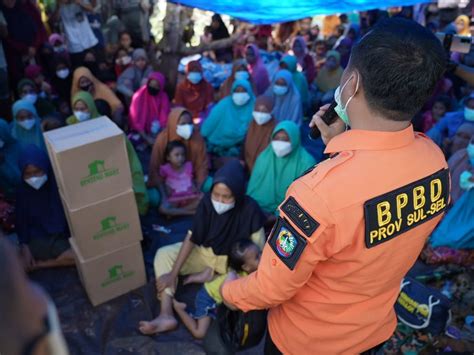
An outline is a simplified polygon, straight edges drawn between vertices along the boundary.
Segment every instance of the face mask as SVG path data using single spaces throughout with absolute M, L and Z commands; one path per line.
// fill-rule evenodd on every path
M 121 60 L 121 64 L 125 66 L 130 64 L 132 60 L 133 59 L 129 56 L 124 56 L 126 57 L 122 57 Z
M 271 144 L 272 144 L 272 148 L 275 154 L 278 158 L 281 158 L 291 153 L 292 149 L 291 143 L 290 142 L 274 140 Z
M 61 53 L 65 51 L 65 47 L 63 46 L 55 46 L 57 47 L 53 47 L 53 51 L 56 53 Z
M 233 102 L 238 106 L 242 106 L 246 104 L 250 99 L 250 95 L 249 94 L 245 92 L 246 93 L 233 93 L 232 98 Z
M 187 77 L 190 82 L 194 84 L 198 84 L 202 79 L 202 74 L 198 72 L 190 72 L 187 76 Z
M 474 186 L 474 182 L 473 184 L 470 180 L 473 174 L 466 170 L 460 175 L 460 188 L 464 190 L 469 190 L 473 188 Z
M 193 132 L 194 127 L 193 124 L 185 124 L 181 125 L 178 125 L 176 131 L 177 134 L 184 139 L 187 140 L 190 138 Z
M 4 141 L 0 140 L 0 149 L 4 147 L 5 143 Z
M 17 121 L 18 125 L 19 125 L 23 128 L 27 130 L 31 130 L 35 124 L 36 122 L 34 118 L 30 118 L 22 121 Z
M 62 69 L 57 71 L 56 73 L 59 78 L 64 79 L 68 77 L 70 72 L 69 69 L 65 68 L 67 69 Z
M 29 185 L 36 190 L 38 190 L 45 184 L 48 179 L 47 175 L 43 175 L 39 177 L 32 177 L 28 179 L 25 179 L 25 182 Z
M 253 112 L 253 117 L 255 121 L 258 125 L 263 125 L 271 120 L 272 116 L 270 113 L 256 111 Z
M 34 105 L 36 103 L 38 96 L 37 94 L 28 94 L 24 96 L 23 99 L 29 102 Z
M 235 79 L 238 80 L 249 80 L 249 73 L 246 71 L 237 71 L 235 74 Z
M 212 199 L 211 199 L 213 206 L 217 214 L 221 215 L 225 213 L 234 208 L 235 204 L 235 202 L 229 204 L 216 201 Z
M 474 167 L 474 143 L 470 143 L 467 147 L 467 153 L 472 167 L 473 165 Z
M 153 96 L 157 96 L 159 94 L 160 90 L 160 89 L 149 86 L 147 88 L 149 94 Z
M 466 107 L 464 109 L 464 116 L 467 121 L 469 121 L 474 122 L 474 109 L 473 109 Z
M 74 112 L 74 116 L 81 122 L 89 120 L 91 115 L 90 114 L 89 112 L 75 111 Z
M 150 128 L 150 132 L 154 135 L 158 134 L 158 133 L 160 130 L 161 126 L 159 121 L 155 120 L 156 121 L 153 121 Z
M 273 91 L 275 95 L 279 96 L 283 96 L 284 95 L 288 92 L 288 88 L 287 86 L 277 85 L 275 84 L 273 87 Z
M 346 125 L 346 126 L 350 126 L 350 123 L 349 118 L 347 114 L 347 108 L 350 102 L 354 97 L 356 94 L 358 90 L 359 82 L 359 76 L 357 76 L 356 90 L 353 95 L 349 98 L 345 106 L 343 108 L 342 101 L 342 93 L 344 89 L 352 78 L 348 79 L 341 89 L 340 86 L 336 89 L 334 98 L 337 104 L 336 108 L 335 106 L 335 111 L 338 115 L 343 121 Z

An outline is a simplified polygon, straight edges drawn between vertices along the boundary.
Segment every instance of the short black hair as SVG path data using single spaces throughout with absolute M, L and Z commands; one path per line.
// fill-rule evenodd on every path
M 231 250 L 228 256 L 228 266 L 235 271 L 240 272 L 244 270 L 242 268 L 245 263 L 244 256 L 247 249 L 255 244 L 249 239 L 243 239 L 236 242 L 232 245 Z
M 414 21 L 400 18 L 392 18 L 381 21 L 354 46 L 348 68 L 357 70 L 360 74 L 360 78 L 369 107 L 375 112 L 381 113 L 384 117 L 397 121 L 410 121 L 431 96 L 437 83 L 444 74 L 447 62 L 447 56 L 440 42 L 431 32 Z
M 107 116 L 107 117 L 111 118 L 112 114 L 112 112 L 110 104 L 106 101 L 102 99 L 96 99 L 95 102 L 96 107 L 99 114 L 103 116 Z
M 177 148 L 181 148 L 184 149 L 186 155 L 186 147 L 182 142 L 177 140 L 173 140 L 168 143 L 165 150 L 165 159 L 167 160 L 169 155 L 173 149 Z

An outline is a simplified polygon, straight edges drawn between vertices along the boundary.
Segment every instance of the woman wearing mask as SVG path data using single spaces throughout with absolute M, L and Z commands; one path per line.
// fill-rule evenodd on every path
M 161 248 L 157 251 L 154 261 L 155 274 L 157 278 L 157 292 L 159 296 L 161 307 L 159 316 L 153 320 L 140 322 L 139 329 L 143 334 L 153 334 L 174 329 L 178 324 L 173 314 L 172 305 L 172 300 L 179 275 L 189 275 L 197 273 L 186 279 L 184 283 L 201 282 L 212 280 L 214 273 L 223 274 L 227 272 L 227 257 L 233 244 L 237 241 L 243 239 L 250 239 L 262 249 L 264 242 L 264 234 L 263 229 L 264 217 L 256 202 L 250 197 L 245 195 L 245 176 L 242 165 L 237 161 L 233 160 L 220 169 L 215 175 L 211 192 L 205 195 L 201 202 L 195 215 L 192 229 L 188 234 L 184 242 Z
M 201 133 L 207 142 L 208 152 L 212 153 L 219 157 L 238 157 L 250 123 L 252 119 L 252 115 L 255 99 L 250 83 L 246 80 L 236 80 L 232 88 L 232 95 L 226 97 L 214 106 L 201 128 Z
M 297 64 L 298 64 L 296 56 L 287 55 L 283 57 L 280 63 L 280 68 L 285 69 L 291 72 L 293 80 L 300 94 L 302 102 L 303 108 L 303 112 L 307 112 L 307 109 L 309 109 L 309 88 L 307 80 L 303 73 L 297 70 Z
M 165 78 L 160 72 L 154 72 L 149 75 L 147 82 L 133 96 L 129 116 L 129 127 L 131 131 L 138 133 L 146 144 L 152 146 L 160 130 L 166 127 L 170 107 L 169 98 L 164 90 L 165 84 Z
M 70 234 L 54 175 L 46 153 L 42 150 L 33 145 L 28 145 L 20 156 L 19 165 L 22 176 L 22 181 L 17 192 L 16 224 L 18 237 L 21 248 L 21 255 L 27 270 L 49 267 L 74 266 L 74 258 L 68 240 Z
M 292 50 L 297 59 L 298 65 L 307 80 L 307 84 L 312 83 L 316 76 L 316 70 L 314 60 L 308 52 L 308 50 L 305 39 L 301 35 L 294 38 L 292 45 Z
M 472 188 L 474 185 L 474 180 L 473 176 L 474 170 L 474 136 L 473 134 L 467 147 L 458 151 L 454 154 L 451 157 L 448 161 L 448 165 L 450 170 L 452 183 L 451 190 L 451 203 L 455 204 L 461 196 L 467 189 L 470 182 Z
M 2 119 L 0 119 L 0 191 L 4 194 L 7 199 L 12 199 L 15 195 L 17 186 L 18 186 L 21 180 L 21 176 L 18 164 L 21 148 L 20 143 L 11 135 L 8 123 Z
M 122 116 L 124 108 L 121 102 L 110 88 L 96 78 L 90 71 L 90 70 L 84 67 L 79 67 L 74 72 L 71 93 L 72 98 L 79 91 L 87 91 L 93 96 L 94 100 L 103 99 L 110 105 L 112 112 L 112 118 L 119 126 L 122 122 Z
M 247 45 L 245 54 L 246 60 L 248 64 L 248 70 L 251 75 L 252 79 L 255 84 L 256 89 L 256 93 L 258 96 L 264 93 L 270 85 L 270 82 L 267 70 L 265 67 L 258 48 L 255 44 Z
M 273 105 L 272 99 L 267 96 L 259 96 L 256 101 L 253 113 L 253 119 L 250 124 L 244 145 L 244 156 L 246 165 L 250 173 L 253 169 L 257 158 L 264 149 L 268 146 L 268 142 L 270 142 L 273 131 L 277 123 L 272 115 Z
M 98 112 L 93 98 L 90 93 L 83 91 L 79 91 L 73 98 L 71 102 L 71 106 L 73 111 L 73 115 L 66 119 L 66 125 L 70 125 L 86 121 L 95 118 L 100 117 Z
M 117 91 L 124 95 L 127 100 L 131 100 L 133 95 L 141 86 L 145 85 L 149 76 L 152 72 L 152 67 L 148 63 L 148 58 L 144 49 L 139 48 L 134 50 L 132 57 L 133 65 L 127 69 L 118 77 L 117 84 Z
M 38 89 L 36 85 L 32 80 L 28 79 L 21 79 L 17 86 L 18 97 L 24 100 L 28 101 L 34 105 L 36 110 L 41 117 L 51 114 L 55 112 L 55 107 L 51 102 L 44 98 L 39 95 Z
M 200 190 L 208 175 L 208 159 L 205 142 L 198 129 L 195 131 L 191 114 L 183 108 L 174 108 L 171 112 L 168 119 L 168 123 L 166 127 L 158 136 L 154 144 L 151 157 L 149 171 L 149 180 L 148 185 L 151 187 L 158 187 L 162 181 L 159 175 L 159 167 L 165 163 L 165 151 L 169 142 L 177 140 L 183 143 L 186 148 L 186 161 L 191 161 L 195 175 L 197 189 Z
M 203 117 L 206 115 L 208 108 L 214 101 L 214 89 L 203 77 L 203 70 L 201 64 L 197 61 L 190 61 L 186 67 L 186 79 L 178 85 L 173 102 L 176 105 L 186 108 L 191 113 L 193 117 Z
M 273 131 L 271 143 L 268 146 L 258 157 L 251 175 L 247 191 L 248 195 L 254 198 L 263 210 L 267 213 L 271 215 L 275 214 L 278 206 L 282 203 L 285 198 L 286 191 L 292 182 L 299 177 L 308 169 L 316 163 L 315 159 L 301 146 L 301 141 L 299 127 L 294 123 L 290 121 L 283 121 L 278 124 Z
M 30 101 L 20 100 L 14 103 L 12 108 L 13 120 L 11 124 L 11 135 L 18 140 L 21 144 L 26 145 L 33 144 L 42 149 L 46 149 L 41 128 L 41 121 L 33 105 Z
M 277 121 L 282 121 L 287 120 L 292 121 L 299 125 L 300 125 L 303 117 L 303 109 L 301 97 L 297 88 L 294 83 L 292 74 L 287 70 L 279 70 L 276 75 L 272 86 L 267 91 L 264 95 L 271 97 L 274 102 L 273 114 Z
M 64 59 L 60 58 L 56 60 L 55 67 L 55 73 L 51 81 L 52 86 L 55 94 L 58 98 L 58 108 L 64 101 L 69 105 L 71 98 L 72 74 L 68 62 Z
M 218 98 L 220 100 L 227 96 L 229 96 L 231 93 L 232 86 L 235 80 L 247 80 L 252 84 L 253 91 L 256 96 L 256 89 L 252 78 L 249 72 L 246 64 L 244 60 L 240 60 L 235 62 L 233 66 L 231 76 L 224 81 L 219 90 Z
M 131 67 L 132 63 L 132 58 L 131 56 L 125 48 L 121 47 L 117 50 L 115 57 L 115 63 L 114 67 L 115 75 L 118 77 L 126 70 Z

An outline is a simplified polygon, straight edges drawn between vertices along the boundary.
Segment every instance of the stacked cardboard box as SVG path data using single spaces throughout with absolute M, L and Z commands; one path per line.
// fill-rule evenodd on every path
M 81 281 L 84 286 L 93 305 L 97 305 L 145 284 L 145 275 L 143 258 L 140 243 L 142 236 L 137 207 L 132 188 L 132 182 L 124 134 L 108 117 L 102 117 L 78 124 L 51 131 L 44 134 L 47 147 L 59 188 L 71 233 L 70 242 L 76 258 L 76 262 Z

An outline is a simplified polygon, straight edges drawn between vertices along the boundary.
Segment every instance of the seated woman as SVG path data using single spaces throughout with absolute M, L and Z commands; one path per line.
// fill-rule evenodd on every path
M 333 99 L 335 90 L 339 86 L 341 77 L 342 77 L 343 69 L 340 64 L 341 60 L 341 56 L 339 52 L 335 51 L 328 51 L 326 61 L 323 68 L 319 72 L 315 81 L 318 89 L 318 101 L 324 104 L 329 102 Z
M 139 48 L 134 50 L 132 56 L 133 65 L 125 70 L 117 79 L 117 91 L 121 93 L 126 99 L 129 102 L 134 94 L 141 86 L 145 85 L 153 69 L 149 64 L 147 55 L 144 49 Z
M 252 115 L 255 99 L 250 83 L 246 80 L 236 80 L 233 85 L 232 90 L 232 95 L 226 97 L 214 106 L 201 128 L 201 133 L 207 142 L 208 152 L 212 153 L 218 157 L 238 157 L 250 123 L 252 119 Z
M 273 215 L 277 212 L 277 207 L 284 201 L 286 192 L 291 183 L 317 162 L 301 145 L 301 140 L 298 126 L 294 122 L 288 121 L 283 121 L 276 126 L 273 132 L 271 144 L 260 154 L 256 161 L 255 166 L 252 172 L 247 190 L 247 194 L 256 200 L 260 207 L 268 214 Z
M 267 147 L 269 142 L 270 142 L 273 131 L 277 123 L 274 117 L 272 116 L 273 104 L 272 100 L 267 96 L 259 96 L 256 101 L 253 116 L 253 120 L 250 124 L 246 137 L 244 145 L 244 157 L 247 168 L 251 172 L 253 169 L 257 158 L 263 150 Z
M 20 100 L 15 102 L 12 108 L 13 120 L 10 125 L 12 136 L 23 145 L 33 144 L 42 149 L 46 149 L 41 128 L 41 120 L 37 113 L 36 109 L 30 101 Z
M 194 215 L 202 194 L 197 189 L 194 180 L 194 173 L 192 163 L 186 160 L 186 147 L 181 141 L 172 141 L 168 143 L 165 153 L 166 164 L 160 166 L 159 173 L 163 181 L 160 186 L 160 190 L 162 198 L 162 202 L 159 211 L 166 216 L 179 216 Z
M 18 97 L 24 100 L 28 101 L 33 105 L 40 116 L 42 117 L 46 115 L 54 113 L 56 111 L 54 106 L 51 102 L 46 99 L 39 96 L 39 91 L 36 85 L 32 80 L 28 79 L 23 79 L 17 84 Z
M 197 61 L 190 61 L 186 67 L 186 79 L 180 83 L 177 87 L 173 103 L 178 106 L 186 108 L 192 115 L 192 117 L 206 117 L 209 106 L 214 102 L 214 90 L 211 84 L 206 81 L 203 77 L 203 70 L 201 64 Z
M 307 84 L 312 83 L 315 78 L 316 74 L 316 69 L 314 61 L 312 57 L 308 52 L 307 44 L 303 36 L 298 36 L 294 38 L 292 45 L 292 49 L 295 56 L 296 56 L 298 65 L 301 67 L 301 70 L 307 80 Z
M 256 90 L 256 95 L 262 95 L 267 89 L 270 85 L 270 82 L 268 72 L 261 58 L 259 48 L 253 44 L 249 44 L 246 48 L 245 54 L 246 60 L 248 64 L 248 70 L 251 75 L 253 83 L 255 84 Z
M 461 175 L 468 171 L 474 172 L 474 135 L 472 135 L 468 146 L 464 149 L 459 150 L 449 158 L 448 163 L 449 168 L 451 176 L 451 203 L 454 204 L 458 201 L 461 196 L 465 191 L 461 185 Z M 474 179 L 471 174 L 472 183 L 474 183 Z
M 250 197 L 245 195 L 245 176 L 243 168 L 236 159 L 227 164 L 216 173 L 211 192 L 205 195 L 198 207 L 192 229 L 186 237 L 183 243 L 179 243 L 160 248 L 155 255 L 154 264 L 155 273 L 157 280 L 157 292 L 161 307 L 159 316 L 153 320 L 140 322 L 139 329 L 143 334 L 152 334 L 172 330 L 177 326 L 177 322 L 173 314 L 172 301 L 179 275 L 188 275 L 198 273 L 187 279 L 185 283 L 210 281 L 215 273 L 221 275 L 227 273 L 228 265 L 228 255 L 233 244 L 242 239 L 250 239 L 262 249 L 265 240 L 263 229 L 264 217 L 256 202 Z
M 78 91 L 86 91 L 90 93 L 95 100 L 100 99 L 107 101 L 111 108 L 112 112 L 112 117 L 109 117 L 121 126 L 122 123 L 122 117 L 124 110 L 124 108 L 121 102 L 111 89 L 97 79 L 90 71 L 90 70 L 84 67 L 79 67 L 74 72 L 71 93 L 71 97 L 74 97 Z
M 19 159 L 21 148 L 20 143 L 11 135 L 8 123 L 2 119 L 0 119 L 0 189 L 7 199 L 11 199 L 15 197 L 17 187 L 21 180 L 21 176 L 19 166 Z
M 54 175 L 46 152 L 33 145 L 29 145 L 20 153 L 19 166 L 22 177 L 22 181 L 17 190 L 16 205 L 16 225 L 19 242 L 21 246 L 21 255 L 27 270 L 50 267 L 70 266 L 74 264 L 74 257 L 68 241 L 70 234 Z
M 297 87 L 301 97 L 303 108 L 303 113 L 305 113 L 309 107 L 309 88 L 307 80 L 303 73 L 302 73 L 297 70 L 297 66 L 298 62 L 296 56 L 287 55 L 282 58 L 280 64 L 280 68 L 288 70 L 292 73 L 292 77 L 296 87 Z
M 271 97 L 274 103 L 273 114 L 277 121 L 287 120 L 292 121 L 299 125 L 300 125 L 303 117 L 303 109 L 301 96 L 293 80 L 293 75 L 287 70 L 278 70 L 272 86 L 267 91 L 264 95 Z
M 160 166 L 165 163 L 165 153 L 167 145 L 172 141 L 178 141 L 184 144 L 186 148 L 186 160 L 191 162 L 195 174 L 196 186 L 199 190 L 206 179 L 208 175 L 208 160 L 205 142 L 199 131 L 194 129 L 192 118 L 190 113 L 183 108 L 174 108 L 171 112 L 168 119 L 168 123 L 166 127 L 158 136 L 154 144 L 150 160 L 148 184 L 149 187 L 158 187 L 164 182 L 159 174 Z
M 165 78 L 160 72 L 152 72 L 149 76 L 145 85 L 142 86 L 133 96 L 129 114 L 129 130 L 140 135 L 139 141 L 149 146 L 153 145 L 160 130 L 166 126 L 170 109 L 170 104 L 168 96 L 164 90 L 165 84 Z
M 248 80 L 252 85 L 253 91 L 256 95 L 256 89 L 252 78 L 249 72 L 246 64 L 244 60 L 240 60 L 235 62 L 233 66 L 231 75 L 226 79 L 219 89 L 218 98 L 220 100 L 227 96 L 231 95 L 232 86 L 235 80 Z
M 132 178 L 132 182 L 135 198 L 140 215 L 145 215 L 148 211 L 149 204 L 146 186 L 145 185 L 142 166 L 134 148 L 126 136 L 125 137 L 125 141 Z M 80 91 L 72 98 L 72 106 L 74 111 L 74 115 L 68 118 L 66 123 L 69 125 L 75 124 L 99 117 L 100 115 L 97 109 L 95 102 L 90 94 L 84 91 Z

